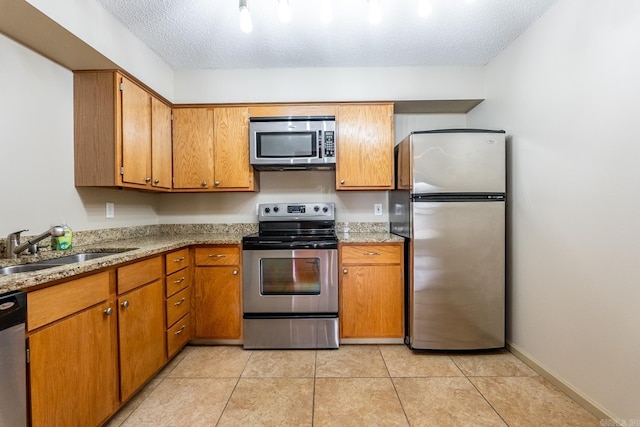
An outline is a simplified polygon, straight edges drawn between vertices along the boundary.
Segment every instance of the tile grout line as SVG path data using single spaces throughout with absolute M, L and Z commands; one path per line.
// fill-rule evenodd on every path
M 403 403 L 401 398 L 400 397 L 395 383 L 387 365 L 387 362 L 383 355 L 381 350 L 380 349 L 380 345 L 377 345 L 377 348 L 381 357 L 386 370 L 387 370 L 388 377 L 390 380 L 395 393 L 404 415 L 406 421 L 408 426 L 412 426 L 410 422 Z
M 226 410 L 231 399 L 244 372 L 250 360 L 253 356 L 254 352 L 252 350 L 251 353 L 247 359 L 244 366 L 242 370 L 238 376 L 233 388 L 230 393 L 228 398 L 224 406 L 216 423 L 215 422 L 215 426 L 218 426 Z
M 471 381 L 470 376 L 466 374 L 466 372 L 456 363 L 455 359 L 450 356 L 448 356 L 451 360 L 461 372 L 467 380 L 480 395 L 491 408 L 505 424 L 507 427 L 509 424 L 499 411 L 496 409 L 483 393 L 481 392 L 473 381 Z

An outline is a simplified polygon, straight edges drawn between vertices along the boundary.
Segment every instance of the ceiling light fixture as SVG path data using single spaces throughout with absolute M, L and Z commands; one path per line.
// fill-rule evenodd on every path
M 240 22 L 240 26 L 241 30 L 245 33 L 249 33 L 252 31 L 253 27 L 249 9 L 248 6 L 248 0 L 239 0 Z
M 426 18 L 430 16 L 432 12 L 433 8 L 431 2 L 428 0 L 419 0 L 418 3 L 418 15 L 422 18 Z
M 291 10 L 289 3 L 289 0 L 278 0 L 278 15 L 281 22 L 286 23 L 290 22 L 292 17 Z
M 369 22 L 374 25 L 379 23 L 381 21 L 381 17 L 380 0 L 368 0 L 369 10 Z

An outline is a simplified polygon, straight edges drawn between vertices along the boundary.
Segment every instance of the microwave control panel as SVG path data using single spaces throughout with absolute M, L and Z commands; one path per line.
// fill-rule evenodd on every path
M 324 148 L 323 146 L 324 157 L 335 157 L 335 143 L 334 132 L 332 131 L 325 131 L 324 134 Z

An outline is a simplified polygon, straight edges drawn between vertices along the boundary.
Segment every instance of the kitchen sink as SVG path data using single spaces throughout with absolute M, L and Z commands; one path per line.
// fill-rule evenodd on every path
M 33 264 L 42 265 L 63 265 L 91 260 L 115 254 L 121 252 L 89 252 L 85 253 L 82 253 L 71 255 L 61 257 L 47 260 L 39 261 Z
M 61 257 L 38 261 L 31 263 L 5 267 L 0 269 L 0 275 L 4 275 L 29 272 L 37 271 L 64 265 L 82 262 L 100 258 L 120 253 L 126 252 L 133 249 L 127 249 L 123 250 L 106 251 L 96 252 L 87 252 L 64 256 Z
M 33 263 L 31 264 L 27 264 L 11 266 L 0 268 L 0 275 L 5 275 L 19 273 L 29 272 L 41 270 L 54 267 L 62 264 L 53 264 L 44 265 L 37 263 Z

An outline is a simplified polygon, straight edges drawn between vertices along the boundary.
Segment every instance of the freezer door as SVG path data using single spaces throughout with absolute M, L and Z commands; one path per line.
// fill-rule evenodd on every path
M 505 192 L 506 165 L 505 142 L 505 133 L 488 133 L 460 132 L 458 133 L 433 133 L 415 134 L 410 137 L 411 145 L 410 150 L 412 162 L 412 193 L 416 194 L 429 193 L 453 193 L 488 192 L 501 193 Z
M 411 241 L 409 290 L 409 345 L 414 349 L 462 350 L 500 348 L 504 346 L 505 312 L 505 202 L 421 202 L 412 204 L 414 237 Z

